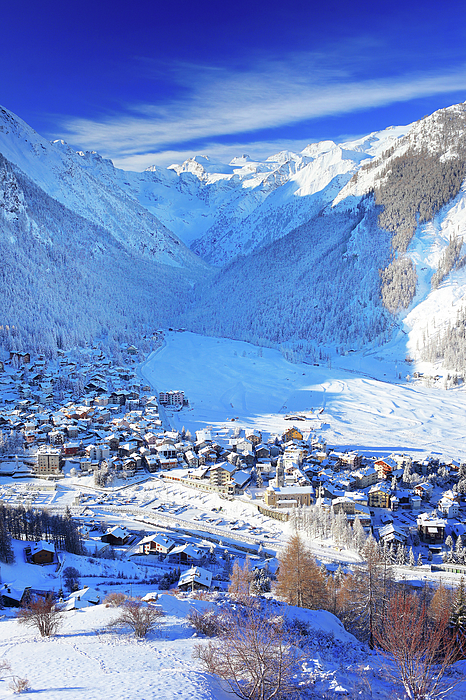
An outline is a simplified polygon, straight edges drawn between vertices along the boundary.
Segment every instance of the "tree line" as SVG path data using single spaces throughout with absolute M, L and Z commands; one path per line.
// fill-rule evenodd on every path
M 64 515 L 52 515 L 45 510 L 27 509 L 22 506 L 14 507 L 0 503 L 0 561 L 7 563 L 14 563 L 14 553 L 11 539 L 31 541 L 45 540 L 54 544 L 56 548 L 80 555 L 84 552 L 81 535 L 77 526 L 73 520 L 69 509 L 67 508 Z

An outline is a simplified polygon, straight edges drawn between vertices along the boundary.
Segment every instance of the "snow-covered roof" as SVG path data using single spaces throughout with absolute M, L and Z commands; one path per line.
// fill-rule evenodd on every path
M 90 605 L 95 605 L 100 604 L 102 598 L 99 592 L 92 588 L 85 586 L 83 589 L 73 592 L 65 602 L 64 609 L 65 611 L 87 607 Z
M 245 471 L 237 471 L 233 476 L 233 480 L 240 488 L 246 484 L 250 479 L 251 478 L 251 474 Z
M 129 532 L 126 528 L 119 526 L 115 526 L 106 532 L 105 534 L 114 536 L 114 537 L 123 539 L 127 537 L 130 533 Z
M 140 545 L 152 542 L 161 546 L 168 548 L 174 545 L 174 541 L 164 534 L 158 533 L 159 534 L 150 535 L 143 538 L 137 545 Z
M 55 553 L 55 546 L 53 543 L 42 540 L 31 545 L 31 554 L 33 555 L 39 552 L 44 551 Z
M 171 550 L 170 555 L 180 554 L 182 553 L 193 558 L 199 558 L 202 554 L 202 552 L 189 543 L 185 543 L 187 544 L 180 545 Z
M 209 571 L 201 567 L 190 567 L 192 568 L 182 573 L 178 582 L 178 586 L 187 585 L 194 583 L 198 583 L 207 587 L 210 587 L 212 580 L 212 573 Z

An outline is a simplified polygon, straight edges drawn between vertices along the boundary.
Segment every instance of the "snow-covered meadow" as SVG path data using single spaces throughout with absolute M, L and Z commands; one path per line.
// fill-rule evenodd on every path
M 395 347 L 391 357 L 390 349 L 359 352 L 333 358 L 331 367 L 326 361 L 318 366 L 303 363 L 291 364 L 277 351 L 223 338 L 212 338 L 189 333 L 167 333 L 164 346 L 150 356 L 141 367 L 141 373 L 158 390 L 181 389 L 189 399 L 190 407 L 168 415 L 174 428 L 181 429 L 183 425 L 192 432 L 210 425 L 215 431 L 224 432 L 237 425 L 280 434 L 291 424 L 284 417 L 297 412 L 305 414 L 307 420 L 299 423 L 302 430 L 320 433 L 331 447 L 358 449 L 370 454 L 405 452 L 422 454 L 432 452 L 461 460 L 465 453 L 466 422 L 465 418 L 466 394 L 462 388 L 447 390 L 432 388 L 404 379 L 413 370 L 409 364 L 397 361 Z

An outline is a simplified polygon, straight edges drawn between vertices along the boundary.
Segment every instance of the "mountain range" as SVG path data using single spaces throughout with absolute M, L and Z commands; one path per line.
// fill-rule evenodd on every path
M 466 365 L 466 312 L 463 301 L 466 285 L 464 238 L 466 231 L 466 103 L 448 107 L 407 126 L 393 127 L 342 144 L 326 141 L 310 144 L 300 153 L 281 151 L 260 162 L 244 154 L 223 165 L 202 154 L 166 169 L 154 166 L 141 173 L 119 170 L 96 152 L 76 152 L 62 141 L 48 142 L 9 110 L 0 108 L 0 295 L 3 342 L 8 346 L 28 344 L 48 350 L 102 334 L 117 338 L 132 330 L 176 324 L 204 334 L 225 336 L 283 348 L 291 357 L 373 348 L 396 343 L 396 352 L 462 372 Z

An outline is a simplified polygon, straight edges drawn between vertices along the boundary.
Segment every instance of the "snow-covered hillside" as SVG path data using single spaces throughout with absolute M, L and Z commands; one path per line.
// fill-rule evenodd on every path
M 76 153 L 62 141 L 48 142 L 20 119 L 0 106 L 0 153 L 9 161 L 14 164 L 48 195 L 62 204 L 68 209 L 92 223 L 105 229 L 125 248 L 132 252 L 155 261 L 173 266 L 198 267 L 199 262 L 172 232 L 134 198 L 127 195 L 123 189 L 117 186 L 117 178 L 108 177 L 107 172 L 114 170 L 112 163 L 103 159 L 96 153 Z

